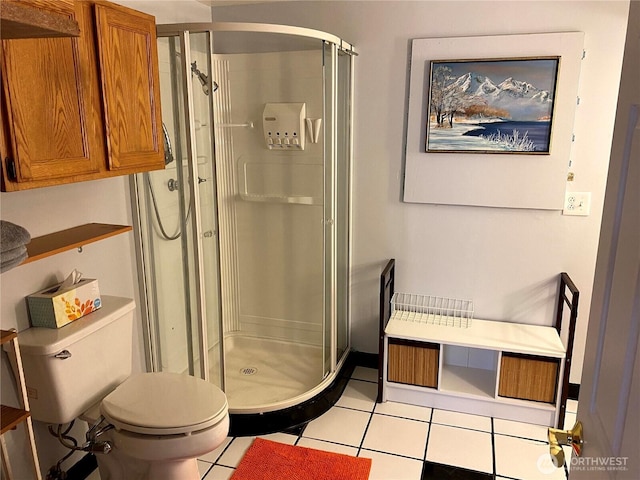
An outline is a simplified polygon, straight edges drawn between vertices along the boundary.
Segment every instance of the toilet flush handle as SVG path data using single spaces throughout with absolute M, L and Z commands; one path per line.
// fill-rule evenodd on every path
M 62 360 L 70 358 L 73 355 L 68 350 L 64 350 L 54 355 L 55 358 L 62 359 Z

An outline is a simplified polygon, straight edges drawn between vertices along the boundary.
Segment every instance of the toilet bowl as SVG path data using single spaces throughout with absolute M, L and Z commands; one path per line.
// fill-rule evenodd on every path
M 110 453 L 96 453 L 101 480 L 199 480 L 197 458 L 216 449 L 227 437 L 229 426 L 228 406 L 225 394 L 213 384 L 188 375 L 164 372 L 131 374 L 134 300 L 120 297 L 102 296 L 102 308 L 58 329 L 32 327 L 18 333 L 26 384 L 30 399 L 31 415 L 34 420 L 54 424 L 66 424 L 77 418 L 87 421 L 91 427 L 99 422 L 100 428 L 90 430 L 91 441 L 86 447 L 89 451 L 110 450 Z
M 110 454 L 96 456 L 102 480 L 196 480 L 200 478 L 196 458 L 214 450 L 222 443 L 228 434 L 229 424 L 228 407 L 225 395 L 221 390 L 206 381 L 185 375 L 169 373 L 146 373 L 133 375 L 127 379 L 97 405 L 84 414 L 83 418 L 91 424 L 99 420 L 100 414 L 113 428 L 98 436 L 96 441 L 109 443 L 112 448 Z

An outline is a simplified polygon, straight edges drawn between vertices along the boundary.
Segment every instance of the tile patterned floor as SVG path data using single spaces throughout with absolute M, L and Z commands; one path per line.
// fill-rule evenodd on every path
M 488 479 L 545 480 L 568 479 L 568 472 L 564 469 L 545 468 L 548 461 L 548 447 L 545 427 L 504 420 L 388 402 L 383 404 L 375 404 L 377 388 L 375 370 L 357 367 L 341 398 L 331 410 L 308 424 L 299 435 L 280 433 L 262 436 L 270 440 L 373 459 L 370 480 L 484 480 Z M 228 480 L 254 437 L 229 437 L 217 450 L 198 459 L 202 480 Z M 567 408 L 567 416 L 575 418 L 577 403 L 571 400 Z

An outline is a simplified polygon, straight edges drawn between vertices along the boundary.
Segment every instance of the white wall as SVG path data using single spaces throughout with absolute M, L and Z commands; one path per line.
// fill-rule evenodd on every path
M 356 63 L 356 104 L 353 244 L 353 347 L 359 351 L 375 352 L 377 331 L 377 278 L 386 258 L 397 258 L 397 289 L 402 290 L 474 298 L 478 317 L 550 323 L 553 310 L 550 300 L 559 271 L 567 270 L 582 291 L 577 350 L 579 358 L 584 342 L 615 109 L 628 6 L 628 2 L 428 2 L 325 2 L 321 1 L 214 8 L 215 19 L 283 23 L 326 30 L 355 44 L 360 54 Z M 586 54 L 579 87 L 582 101 L 576 115 L 575 180 L 572 190 L 593 192 L 592 214 L 588 217 L 567 217 L 551 212 L 403 204 L 401 200 L 409 51 L 411 38 L 573 31 L 584 31 Z M 23 297 L 76 268 L 99 279 L 103 293 L 137 297 L 132 234 L 126 234 L 87 246 L 82 254 L 72 251 L 3 273 L 0 279 L 2 329 L 28 327 Z M 90 222 L 131 223 L 127 179 L 118 178 L 0 195 L 0 218 L 25 226 L 35 236 Z M 157 22 L 200 21 L 209 16 L 208 8 L 191 0 L 153 1 L 118 1 L 157 15 Z M 40 425 L 37 434 L 42 466 L 46 471 L 63 453 Z M 2 361 L 2 403 L 16 399 L 12 381 L 4 357 Z M 17 474 L 29 467 L 20 447 L 8 436 Z M 580 364 L 575 363 L 571 382 L 579 382 Z M 138 368 L 142 368 L 142 346 L 134 354 Z
M 355 45 L 359 54 L 356 60 L 352 304 L 352 347 L 358 351 L 377 352 L 378 276 L 387 258 L 397 258 L 396 290 L 474 299 L 476 317 L 552 325 L 558 274 L 566 270 L 581 290 L 580 312 L 571 382 L 579 384 L 605 186 L 628 11 L 628 1 L 570 2 L 474 1 L 439 2 L 431 1 L 298 1 L 255 5 L 213 7 L 215 21 L 247 21 L 288 24 L 328 31 Z M 410 50 L 410 39 L 417 38 L 558 32 L 584 31 L 586 56 L 580 74 L 580 104 L 576 112 L 572 170 L 576 176 L 570 190 L 593 192 L 590 217 L 564 217 L 557 211 L 523 210 L 402 203 L 402 196 Z
M 30 327 L 24 297 L 61 279 L 76 267 L 86 276 L 98 278 L 101 293 L 130 297 L 138 302 L 137 279 L 133 234 L 127 233 L 83 247 L 83 252 L 70 251 L 15 268 L 0 275 L 0 323 L 2 329 L 16 328 L 20 330 Z M 131 225 L 132 220 L 129 196 L 128 176 L 110 179 L 18 192 L 0 194 L 0 218 L 24 226 L 35 237 L 91 222 L 122 224 Z M 210 18 L 210 9 L 194 0 L 151 1 L 139 2 L 134 0 L 121 3 L 152 14 L 157 13 L 157 22 L 188 21 L 202 21 Z M 46 425 L 34 421 L 38 449 L 44 473 L 67 452 L 46 430 Z M 19 427 L 17 432 L 6 435 L 15 478 L 31 478 L 23 427 Z M 17 393 L 5 354 L 2 354 L 1 400 L 3 404 L 16 405 Z M 134 362 L 133 369 L 144 370 L 144 351 L 141 339 L 142 324 L 139 314 L 136 319 Z M 80 442 L 84 441 L 84 433 L 81 426 L 73 431 Z M 62 465 L 66 469 L 80 457 L 76 455 Z

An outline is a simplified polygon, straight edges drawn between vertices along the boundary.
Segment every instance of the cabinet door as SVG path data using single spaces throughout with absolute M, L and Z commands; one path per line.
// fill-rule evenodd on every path
M 3 127 L 8 138 L 2 153 L 4 189 L 15 190 L 36 185 L 52 185 L 77 176 L 98 172 L 105 161 L 105 155 L 96 66 L 92 58 L 93 47 L 90 38 L 85 35 L 81 37 L 8 40 L 3 41 L 2 70 L 2 83 L 4 98 Z M 82 31 L 91 30 L 91 25 L 78 13 L 77 19 Z M 15 169 L 10 166 L 15 161 Z
M 551 403 L 555 403 L 557 391 L 559 370 L 559 359 L 548 358 L 508 353 L 503 353 L 501 363 L 498 395 L 507 397 Z
M 157 49 L 154 17 L 114 5 L 98 3 L 95 8 L 97 40 L 107 139 L 109 169 L 123 173 L 160 168 L 164 168 L 164 153 L 162 137 Z
M 388 348 L 388 368 L 387 379 L 391 382 L 401 383 L 436 388 L 438 383 L 439 349 L 439 345 L 421 342 L 414 342 L 390 338 Z

